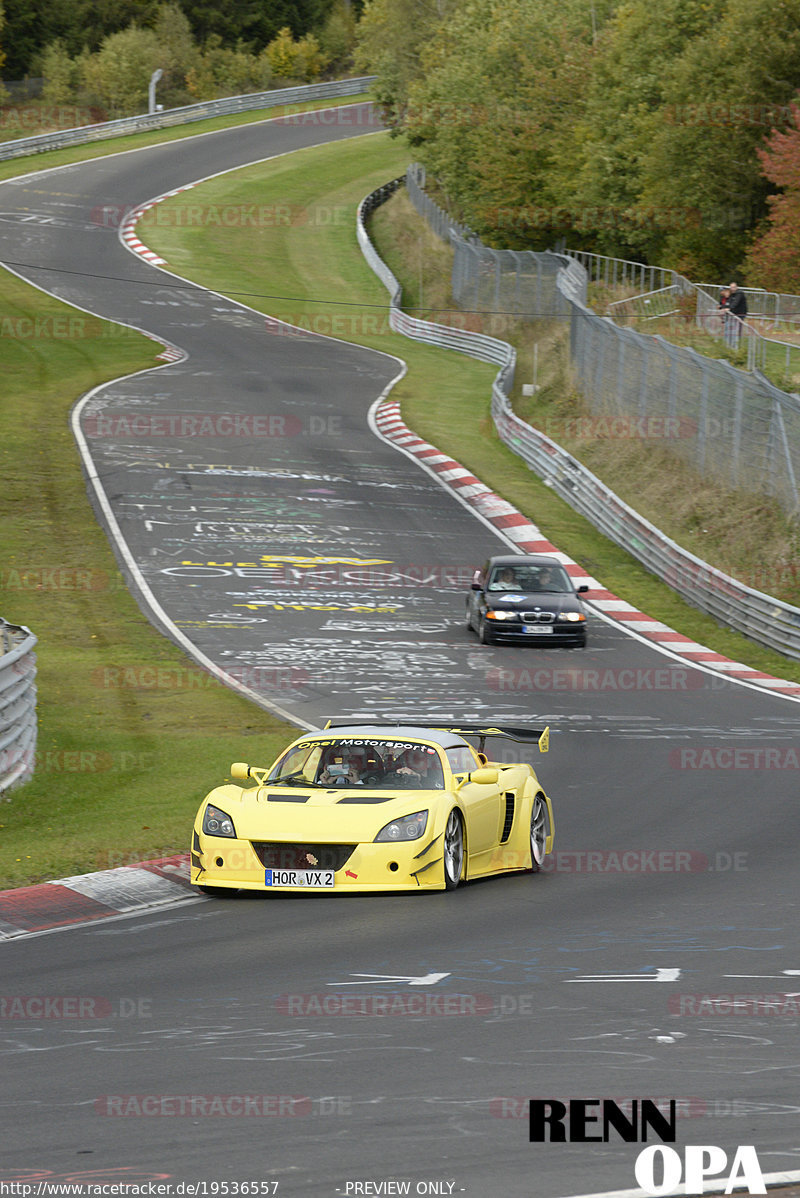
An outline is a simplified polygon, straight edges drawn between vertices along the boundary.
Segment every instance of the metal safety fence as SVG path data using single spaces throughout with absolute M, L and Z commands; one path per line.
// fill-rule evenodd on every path
M 496 339 L 461 331 L 456 337 L 449 327 L 418 320 L 401 312 L 401 287 L 372 246 L 364 222 L 369 213 L 396 191 L 400 180 L 370 194 L 359 207 L 357 230 L 359 242 L 369 264 L 391 293 L 390 327 L 412 338 L 503 365 L 492 386 L 492 415 L 499 435 L 554 491 L 614 542 L 619 544 L 694 606 L 755 641 L 800 661 L 800 609 L 749 587 L 687 552 L 638 514 L 556 442 L 518 418 L 513 411 L 509 397 L 515 350 Z M 618 380 L 629 376 L 625 355 L 637 351 L 636 342 L 620 341 L 617 334 L 646 342 L 662 340 L 615 328 L 610 318 L 597 316 L 585 307 L 588 273 L 580 263 L 564 255 L 524 253 L 529 285 L 539 290 L 536 306 L 528 300 L 527 316 L 569 316 L 576 360 L 582 365 L 585 385 L 594 385 L 615 366 Z M 518 283 L 501 269 L 504 251 L 494 251 L 452 230 L 449 239 L 456 249 L 452 288 L 460 302 L 482 303 L 489 293 L 508 305 Z M 681 358 L 670 361 L 667 376 L 651 374 L 646 349 L 638 364 L 644 375 L 636 394 L 639 403 L 650 394 L 649 382 L 665 390 L 667 408 L 677 414 Z M 739 450 L 747 396 L 742 391 L 740 408 L 735 405 L 733 419 L 739 422 Z M 743 373 L 725 365 L 734 388 Z M 713 410 L 707 387 L 705 412 L 709 421 Z M 408 193 L 418 190 L 418 176 L 414 175 Z
M 38 640 L 27 628 L 10 624 L 0 618 L 0 796 L 33 776 L 37 731 L 35 676 L 36 672 L 34 648 Z
M 215 117 L 313 101 L 339 98 L 366 93 L 375 81 L 374 75 L 351 79 L 325 82 L 206 101 L 192 105 L 39 135 L 0 143 L 0 160 L 13 158 L 124 135 L 186 124 Z

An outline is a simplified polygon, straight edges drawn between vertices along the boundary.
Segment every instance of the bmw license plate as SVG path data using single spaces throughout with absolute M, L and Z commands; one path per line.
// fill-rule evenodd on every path
M 310 889 L 334 888 L 334 870 L 328 870 L 265 869 L 265 885 L 272 888 L 299 887 Z
M 523 626 L 524 633 L 529 634 L 541 635 L 552 634 L 553 630 L 552 625 L 542 624 L 527 624 Z

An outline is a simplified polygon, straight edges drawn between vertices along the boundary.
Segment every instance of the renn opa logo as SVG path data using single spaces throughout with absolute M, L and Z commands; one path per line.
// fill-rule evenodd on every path
M 565 1102 L 554 1099 L 530 1099 L 529 1104 L 529 1140 L 536 1143 L 608 1143 L 614 1135 L 627 1143 L 647 1143 L 648 1135 L 661 1141 L 642 1150 L 637 1157 L 634 1170 L 636 1181 L 644 1192 L 655 1196 L 673 1193 L 683 1177 L 685 1195 L 703 1195 L 705 1178 L 727 1176 L 726 1192 L 746 1186 L 748 1193 L 762 1195 L 767 1193 L 754 1145 L 738 1146 L 728 1171 L 728 1157 L 724 1149 L 711 1145 L 685 1145 L 683 1162 L 678 1151 L 666 1146 L 676 1141 L 676 1100 L 660 1104 L 651 1099 L 634 1099 L 621 1103 L 608 1099 L 575 1099 Z

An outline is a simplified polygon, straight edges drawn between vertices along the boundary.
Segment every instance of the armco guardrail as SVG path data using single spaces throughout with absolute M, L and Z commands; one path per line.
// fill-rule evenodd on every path
M 508 343 L 492 337 L 434 323 L 410 316 L 401 309 L 401 287 L 394 275 L 380 258 L 369 239 L 364 222 L 367 216 L 390 197 L 405 181 L 401 177 L 372 192 L 359 205 L 357 217 L 357 234 L 359 243 L 366 260 L 390 292 L 390 327 L 395 331 L 414 339 L 443 348 L 453 349 L 483 361 L 498 365 L 501 369 L 497 377 L 509 389 L 513 384 L 516 355 L 515 350 Z
M 0 618 L 0 798 L 6 792 L 29 779 L 33 775 L 37 732 L 35 677 L 36 673 L 34 648 L 37 638 L 26 628 L 9 624 Z
M 220 99 L 150 114 L 146 114 L 0 143 L 0 160 L 13 158 L 148 130 L 166 128 L 219 116 L 316 100 L 332 99 L 361 94 L 369 90 L 377 77 L 370 76 L 353 79 L 320 83 Z
M 565 501 L 697 608 L 753 640 L 794 659 L 800 661 L 800 609 L 748 587 L 686 551 L 632 509 L 560 445 L 519 419 L 513 412 L 509 398 L 509 363 L 513 377 L 514 348 L 498 340 L 462 331 L 456 339 L 451 328 L 413 319 L 400 311 L 401 290 L 397 280 L 375 251 L 363 223 L 366 216 L 397 190 L 399 180 L 368 195 L 359 207 L 357 235 L 366 260 L 391 293 L 390 327 L 410 337 L 446 348 L 455 348 L 481 360 L 506 363 L 492 385 L 492 415 L 500 437 Z M 552 298 L 553 309 L 565 314 L 585 295 L 586 273 L 582 266 L 564 255 L 534 255 L 542 260 L 542 278 L 554 273 L 556 294 Z M 485 342 L 493 342 L 490 358 Z M 461 242 L 458 232 L 451 239 Z

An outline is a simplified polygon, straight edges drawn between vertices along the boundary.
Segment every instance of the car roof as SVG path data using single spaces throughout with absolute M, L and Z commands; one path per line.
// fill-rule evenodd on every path
M 460 735 L 441 729 L 433 729 L 422 725 L 400 724 L 357 724 L 353 723 L 329 727 L 314 733 L 308 733 L 298 742 L 333 737 L 363 739 L 380 739 L 396 741 L 414 741 L 421 740 L 428 741 L 444 749 L 456 747 L 470 746 L 468 741 Z
M 526 555 L 512 554 L 506 555 L 494 556 L 490 558 L 488 563 L 490 567 L 501 566 L 531 565 L 544 566 L 542 565 L 557 566 L 562 564 L 556 557 L 547 555 Z

